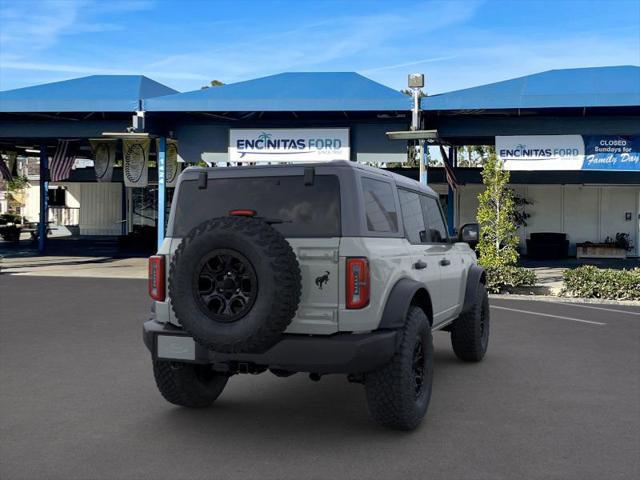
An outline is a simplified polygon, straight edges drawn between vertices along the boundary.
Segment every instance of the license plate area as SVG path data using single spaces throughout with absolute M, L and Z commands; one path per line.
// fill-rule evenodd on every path
M 156 355 L 158 359 L 195 361 L 196 357 L 195 351 L 196 347 L 193 338 L 186 336 L 181 336 L 163 335 L 161 334 L 156 336 Z

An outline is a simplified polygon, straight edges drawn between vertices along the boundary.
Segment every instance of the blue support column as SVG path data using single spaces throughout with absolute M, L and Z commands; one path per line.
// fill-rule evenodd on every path
M 450 185 L 448 186 L 447 207 L 447 220 L 449 231 L 449 233 L 452 237 L 455 233 L 455 198 L 454 191 Z M 457 165 L 457 151 L 456 147 L 451 147 L 449 156 L 449 160 L 452 168 L 455 168 Z
M 166 187 L 165 169 L 166 159 L 166 137 L 160 137 L 158 144 L 157 160 L 158 182 L 158 199 L 157 206 L 158 210 L 157 215 L 157 237 L 158 249 L 163 242 L 165 233 Z
M 46 144 L 41 144 L 40 149 L 39 184 L 40 188 L 40 206 L 38 232 L 38 249 L 40 254 L 44 254 L 46 250 L 48 218 L 48 185 L 49 173 L 48 158 L 46 148 Z

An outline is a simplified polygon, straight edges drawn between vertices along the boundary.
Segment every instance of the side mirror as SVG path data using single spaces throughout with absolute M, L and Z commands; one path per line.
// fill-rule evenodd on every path
M 470 223 L 462 226 L 459 230 L 458 237 L 458 241 L 467 243 L 474 247 L 476 246 L 479 240 L 479 236 L 480 228 L 479 224 L 475 223 Z

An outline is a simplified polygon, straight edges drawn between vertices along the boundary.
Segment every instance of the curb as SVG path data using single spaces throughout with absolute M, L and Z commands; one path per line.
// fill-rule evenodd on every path
M 489 298 L 501 299 L 537 301 L 542 301 L 550 303 L 583 303 L 603 305 L 640 306 L 640 301 L 632 300 L 616 300 L 593 298 L 561 297 L 551 295 L 535 294 L 521 294 L 515 293 L 513 294 L 508 293 L 504 294 L 489 294 Z
M 560 289 L 555 287 L 551 287 L 542 285 L 533 285 L 535 286 L 523 287 L 510 287 L 507 294 L 529 296 L 554 296 L 558 294 Z

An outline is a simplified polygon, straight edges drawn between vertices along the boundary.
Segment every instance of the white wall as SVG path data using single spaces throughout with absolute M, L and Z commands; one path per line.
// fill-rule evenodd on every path
M 636 254 L 640 254 L 638 247 L 639 237 L 637 225 L 639 221 L 638 212 L 639 197 L 640 187 L 603 187 L 600 192 L 600 227 L 601 241 L 607 235 L 615 238 L 616 232 L 622 232 L 629 233 L 633 242 L 636 247 Z M 631 213 L 631 221 L 625 220 L 625 213 Z
M 570 234 L 571 250 L 573 255 L 575 252 L 575 243 L 598 240 L 601 240 L 600 227 L 600 221 L 599 204 L 601 191 L 600 187 L 592 186 L 568 185 L 564 187 L 564 231 Z
M 534 204 L 526 206 L 525 211 L 531 215 L 527 220 L 527 226 L 519 229 L 521 247 L 525 252 L 525 240 L 533 232 L 566 232 L 570 241 L 570 254 L 575 255 L 575 244 L 587 241 L 598 242 L 604 241 L 607 236 L 614 237 L 617 232 L 629 233 L 636 248 L 632 255 L 639 255 L 640 228 L 639 224 L 640 186 L 556 185 L 512 185 L 516 193 Z M 483 189 L 483 185 L 465 185 L 458 188 L 456 196 L 456 225 L 474 222 L 478 204 L 477 196 Z M 627 212 L 631 213 L 631 220 L 626 220 L 625 216 Z
M 121 219 L 122 221 L 122 196 L 121 191 L 122 185 L 119 183 L 99 183 L 83 183 L 75 184 L 80 186 L 80 194 L 79 198 L 80 212 L 79 223 L 80 235 L 120 235 L 122 230 Z
M 70 208 L 79 208 L 80 206 L 81 184 L 77 183 L 68 183 L 63 185 L 65 185 L 67 189 L 66 198 L 66 206 Z
M 56 183 L 50 185 L 64 185 L 67 189 L 66 202 L 68 207 L 79 208 L 79 229 L 81 235 L 121 235 L 122 208 L 121 183 L 70 182 L 68 183 Z M 32 182 L 31 186 L 27 191 L 24 217 L 31 221 L 39 221 L 39 197 L 40 189 L 37 182 Z
M 23 211 L 23 216 L 26 217 L 29 221 L 36 222 L 39 220 L 39 213 L 40 209 L 39 200 L 40 189 L 38 181 L 30 181 L 30 187 L 25 190 L 25 205 Z

